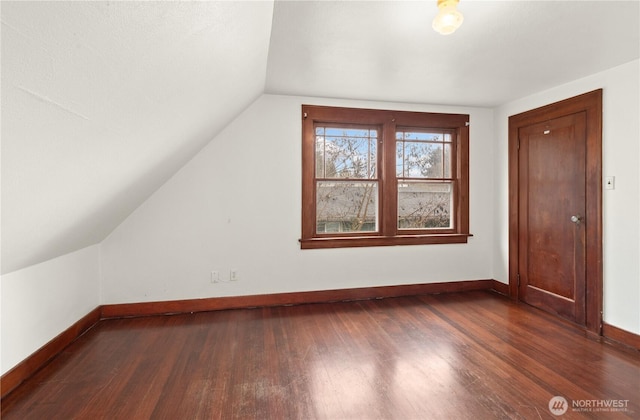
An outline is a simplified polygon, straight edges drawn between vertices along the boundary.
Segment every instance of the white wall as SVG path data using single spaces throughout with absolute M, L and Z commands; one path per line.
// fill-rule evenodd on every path
M 508 117 L 515 114 L 603 87 L 603 176 L 615 176 L 615 190 L 603 190 L 603 217 L 604 311 L 604 321 L 608 323 L 636 334 L 640 333 L 640 233 L 640 192 L 639 188 L 640 138 L 640 81 L 639 60 L 503 105 L 495 110 L 496 139 L 495 152 L 495 193 L 496 203 L 493 270 L 496 279 L 508 283 Z
M 99 273 L 100 245 L 95 245 L 27 268 L 3 275 L 1 279 L 1 370 L 3 374 L 83 317 L 99 305 Z
M 604 192 L 604 316 L 607 323 L 638 334 L 640 330 L 640 124 L 639 61 L 633 62 L 490 110 L 486 109 L 275 96 L 263 95 L 107 237 L 102 243 L 1 277 L 1 369 L 3 374 L 100 304 L 180 299 L 493 278 L 508 283 L 508 193 L 507 148 L 508 116 L 599 88 L 604 88 L 604 174 L 616 176 L 616 190 Z M 315 250 L 300 250 L 300 145 L 301 141 L 300 110 L 301 103 L 471 114 L 471 237 L 468 244 Z M 239 270 L 239 282 L 210 283 L 210 270 L 219 270 L 226 279 L 231 268 Z
M 127 219 L 102 244 L 102 300 L 103 304 L 287 292 L 492 278 L 493 192 L 493 112 L 489 109 L 383 103 L 263 95 Z M 301 227 L 301 107 L 302 103 L 421 111 L 469 113 L 471 121 L 470 223 L 473 236 L 467 244 L 312 250 L 300 250 L 298 241 Z M 210 270 L 219 270 L 228 279 L 230 269 L 238 269 L 240 281 L 215 284 L 210 283 Z

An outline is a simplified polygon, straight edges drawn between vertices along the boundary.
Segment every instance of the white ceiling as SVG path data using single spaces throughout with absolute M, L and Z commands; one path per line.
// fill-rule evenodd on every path
M 101 241 L 129 214 L 260 94 L 265 93 L 490 107 L 621 64 L 639 57 L 639 2 L 585 1 L 497 1 L 461 0 L 459 8 L 466 20 L 457 33 L 445 37 L 432 32 L 431 21 L 436 12 L 435 0 L 372 2 L 238 2 L 1 2 L 2 140 L 2 273 L 6 273 Z
M 276 2 L 275 6 L 268 65 L 266 91 L 272 93 L 407 102 L 464 105 L 491 107 L 633 60 L 639 56 L 639 1 L 493 1 L 461 0 L 458 9 L 464 16 L 463 25 L 452 35 L 442 36 L 431 29 L 431 21 L 437 13 L 436 0 L 405 2 Z
M 263 92 L 273 7 L 273 3 L 217 2 L 1 2 L 2 105 L 2 271 L 6 273 L 99 242 L 228 123 Z

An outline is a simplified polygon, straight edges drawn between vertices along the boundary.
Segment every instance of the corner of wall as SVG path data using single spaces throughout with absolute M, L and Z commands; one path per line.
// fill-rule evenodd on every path
M 1 370 L 3 374 L 73 324 L 99 306 L 99 245 L 93 245 L 57 258 L 7 274 L 2 275 L 1 312 Z

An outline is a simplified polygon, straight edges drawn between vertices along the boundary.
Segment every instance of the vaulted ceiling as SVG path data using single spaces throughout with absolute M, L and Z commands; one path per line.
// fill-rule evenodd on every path
M 464 24 L 454 35 L 440 36 L 431 30 L 431 20 L 436 12 L 435 0 L 352 2 L 348 1 L 94 2 L 1 2 L 2 270 L 4 274 L 100 242 L 139 205 L 262 93 L 492 107 L 638 58 L 640 49 L 638 1 L 496 1 L 462 0 L 458 8 L 465 16 Z

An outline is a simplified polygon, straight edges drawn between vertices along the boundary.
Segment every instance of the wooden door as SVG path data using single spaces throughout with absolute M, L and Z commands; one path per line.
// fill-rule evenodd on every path
M 602 90 L 597 90 L 509 117 L 509 293 L 512 297 L 582 325 L 590 332 L 600 334 L 602 329 Z
M 519 296 L 524 301 L 580 324 L 585 324 L 585 249 L 586 201 L 585 189 L 586 177 L 586 126 L 585 111 L 523 127 L 519 131 L 519 242 L 520 273 Z

